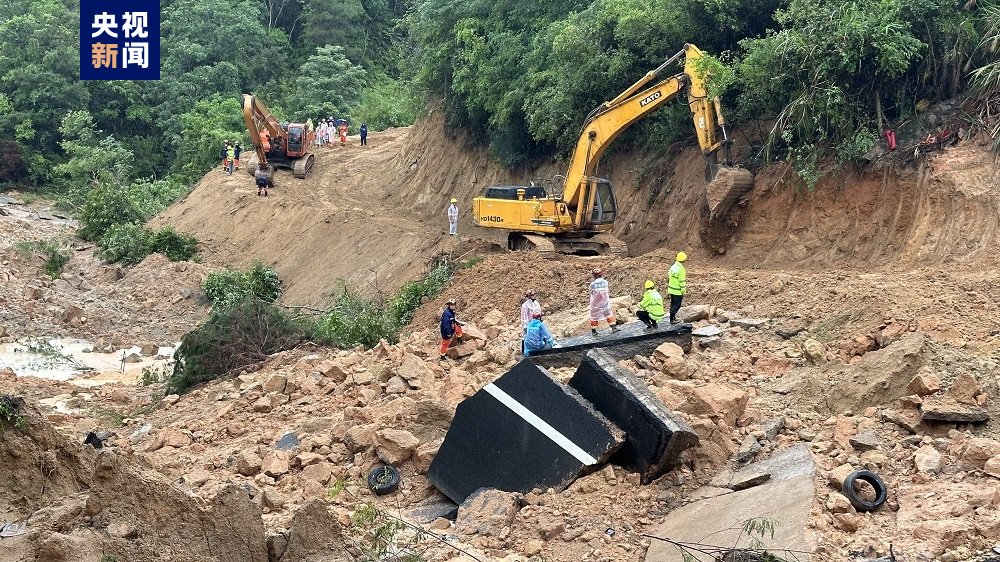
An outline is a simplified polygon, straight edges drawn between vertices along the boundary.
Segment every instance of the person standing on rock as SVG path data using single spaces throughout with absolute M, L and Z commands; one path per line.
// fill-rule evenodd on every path
M 610 293 L 608 281 L 603 276 L 603 271 L 599 268 L 594 268 L 591 272 L 594 278 L 590 285 L 589 299 L 591 332 L 594 337 L 598 335 L 597 328 L 601 320 L 607 320 L 612 332 L 617 332 L 616 320 L 613 314 L 610 298 Z
M 647 327 L 647 329 L 654 329 L 658 328 L 657 322 L 661 320 L 664 316 L 664 305 L 662 295 L 655 289 L 655 283 L 651 280 L 646 280 L 644 286 L 644 293 L 637 310 L 636 315 Z
M 521 317 L 522 333 L 526 333 L 534 313 L 540 313 L 542 312 L 540 303 L 536 300 L 534 290 L 529 289 L 524 296 L 525 299 L 521 307 Z
M 363 122 L 360 127 L 360 138 L 362 147 L 367 145 L 368 126 Z
M 456 236 L 457 234 L 458 214 L 457 199 L 452 197 L 451 204 L 447 211 L 449 226 L 449 235 Z
M 543 313 L 540 311 L 532 312 L 532 318 L 529 323 L 525 334 L 523 350 L 523 354 L 526 358 L 533 352 L 552 348 L 555 342 L 550 332 L 542 320 Z
M 447 360 L 447 352 L 453 340 L 462 336 L 462 323 L 457 320 L 454 308 L 457 301 L 453 298 L 449 298 L 446 302 L 446 306 L 441 315 L 440 330 L 442 341 L 440 347 L 440 360 Z
M 669 320 L 672 325 L 678 323 L 676 317 L 677 313 L 681 307 L 682 299 L 686 291 L 686 270 L 683 264 L 687 257 L 685 252 L 680 251 L 677 255 L 674 263 L 669 270 L 668 275 L 668 293 L 670 296 Z
M 233 145 L 229 144 L 226 149 L 227 155 L 227 174 L 231 176 L 233 174 L 233 170 L 235 157 L 235 149 Z

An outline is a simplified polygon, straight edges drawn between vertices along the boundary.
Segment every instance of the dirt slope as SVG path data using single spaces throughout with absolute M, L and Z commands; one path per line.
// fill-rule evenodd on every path
M 482 150 L 471 145 L 464 136 L 446 131 L 441 116 L 436 114 L 412 127 L 373 133 L 367 148 L 353 138 L 348 146 L 318 150 L 316 166 L 307 180 L 296 180 L 283 171 L 277 178 L 278 186 L 267 199 L 257 197 L 249 174 L 229 176 L 213 169 L 188 196 L 153 222 L 169 223 L 198 236 L 210 264 L 243 266 L 256 256 L 276 266 L 287 285 L 285 301 L 297 304 L 318 304 L 343 281 L 366 292 L 389 291 L 420 275 L 427 260 L 438 252 L 483 252 L 505 243 L 504 231 L 473 227 L 469 211 L 472 199 L 488 186 L 551 176 L 562 171 L 563 164 L 555 161 L 516 171 L 503 170 Z M 804 192 L 786 165 L 763 169 L 746 204 L 736 210 L 724 237 L 706 235 L 703 160 L 695 147 L 670 150 L 668 154 L 643 154 L 625 151 L 605 157 L 601 169 L 615 184 L 621 215 L 615 234 L 627 241 L 633 256 L 662 249 L 668 254 L 682 248 L 702 261 L 713 260 L 719 265 L 814 269 L 852 264 L 870 267 L 992 261 L 997 239 L 1000 181 L 991 152 L 969 140 L 921 162 L 918 166 L 893 172 L 842 172 L 825 179 L 814 192 Z M 467 245 L 446 236 L 445 208 L 451 196 L 461 201 L 460 234 Z
M 242 171 L 230 177 L 216 169 L 209 173 L 187 197 L 153 221 L 157 224 L 169 223 L 200 238 L 204 255 L 211 264 L 244 266 L 257 257 L 276 267 L 285 283 L 284 301 L 296 304 L 319 304 L 343 283 L 366 292 L 391 291 L 406 281 L 419 277 L 428 258 L 443 251 L 460 251 L 461 242 L 446 235 L 445 206 L 438 205 L 442 218 L 440 228 L 409 215 L 413 205 L 394 206 L 386 200 L 389 188 L 386 179 L 399 162 L 399 150 L 410 130 L 398 129 L 370 134 L 369 147 L 361 147 L 354 138 L 348 146 L 317 150 L 317 162 L 308 179 L 298 180 L 282 170 L 276 177 L 276 187 L 267 198 L 257 196 L 252 177 Z

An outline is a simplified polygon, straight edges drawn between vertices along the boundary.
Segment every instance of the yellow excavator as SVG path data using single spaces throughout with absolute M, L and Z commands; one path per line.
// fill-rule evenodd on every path
M 601 156 L 615 138 L 632 124 L 666 103 L 685 93 L 692 113 L 698 141 L 706 161 L 707 198 L 712 219 L 723 215 L 753 186 L 753 174 L 732 164 L 730 152 L 731 141 L 727 134 L 719 98 L 709 99 L 704 76 L 696 68 L 697 60 L 705 55 L 695 46 L 687 43 L 683 49 L 610 101 L 603 103 L 587 116 L 566 175 L 562 179 L 562 195 L 548 194 L 543 186 L 491 186 L 473 201 L 473 217 L 480 227 L 508 229 L 508 248 L 514 250 L 590 255 L 627 254 L 626 245 L 610 234 L 617 216 L 617 206 L 613 189 L 609 179 L 595 176 Z M 684 71 L 648 86 L 662 71 L 684 57 Z M 718 162 L 720 148 L 724 153 L 724 161 Z

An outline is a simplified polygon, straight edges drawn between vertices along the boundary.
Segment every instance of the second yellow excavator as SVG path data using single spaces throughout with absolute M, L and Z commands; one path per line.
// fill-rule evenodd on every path
M 727 133 L 719 99 L 709 97 L 704 77 L 696 67 L 698 59 L 705 55 L 696 47 L 688 43 L 683 49 L 610 101 L 603 103 L 587 116 L 566 175 L 562 178 L 563 188 L 560 196 L 548 193 L 540 186 L 504 186 L 490 187 L 473 201 L 473 216 L 478 226 L 508 230 L 508 248 L 518 250 L 597 255 L 610 253 L 627 254 L 626 245 L 610 234 L 617 215 L 617 206 L 613 189 L 609 179 L 596 176 L 597 166 L 601 156 L 615 138 L 629 126 L 659 107 L 683 94 L 687 94 L 687 102 L 692 112 L 697 138 L 706 161 L 707 198 L 712 219 L 723 215 L 753 186 L 753 174 L 732 164 L 730 152 L 731 141 Z M 664 69 L 684 57 L 684 71 L 648 86 Z M 724 154 L 723 162 L 719 162 L 720 148 Z

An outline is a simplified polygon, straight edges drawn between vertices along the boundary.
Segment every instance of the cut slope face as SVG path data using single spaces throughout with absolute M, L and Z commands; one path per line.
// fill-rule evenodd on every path
M 317 162 L 307 179 L 299 180 L 279 171 L 275 179 L 276 186 L 266 198 L 257 196 L 252 177 L 242 172 L 229 176 L 218 170 L 211 171 L 183 201 L 179 202 L 153 222 L 168 223 L 197 236 L 210 263 L 245 266 L 255 257 L 275 266 L 285 284 L 284 300 L 298 304 L 319 304 L 343 282 L 368 294 L 392 291 L 405 281 L 421 276 L 426 260 L 432 255 L 457 248 L 459 242 L 446 236 L 445 205 L 438 205 L 442 219 L 436 226 L 411 217 L 411 205 L 391 206 L 385 202 L 389 174 L 394 171 L 408 128 L 371 134 L 368 147 L 361 147 L 353 138 L 349 146 L 316 149 Z
M 504 170 L 485 152 L 445 128 L 442 116 L 437 112 L 416 126 L 371 134 L 367 148 L 352 138 L 348 146 L 317 149 L 317 164 L 305 181 L 280 173 L 268 198 L 258 197 L 249 174 L 227 176 L 217 169 L 206 175 L 190 195 L 156 219 L 198 236 L 209 263 L 246 266 L 255 256 L 276 267 L 286 285 L 285 302 L 318 305 L 343 282 L 367 294 L 388 293 L 421 274 L 428 259 L 439 252 L 481 252 L 505 247 L 506 231 L 472 226 L 471 201 L 487 186 L 516 183 L 564 172 L 564 164 L 554 161 L 512 172 Z M 620 218 L 614 233 L 627 242 L 633 257 L 660 249 L 668 254 L 683 249 L 696 260 L 716 260 L 722 265 L 823 268 L 851 263 L 869 267 L 934 265 L 951 260 L 989 261 L 997 245 L 999 180 L 991 152 L 968 140 L 928 159 L 918 168 L 891 174 L 843 172 L 829 177 L 810 193 L 800 189 L 793 173 L 782 164 L 759 172 L 752 192 L 733 211 L 725 225 L 709 228 L 703 159 L 694 146 L 654 155 L 623 151 L 605 156 L 601 169 L 616 187 Z M 446 208 L 451 197 L 460 200 L 459 239 L 447 236 Z

